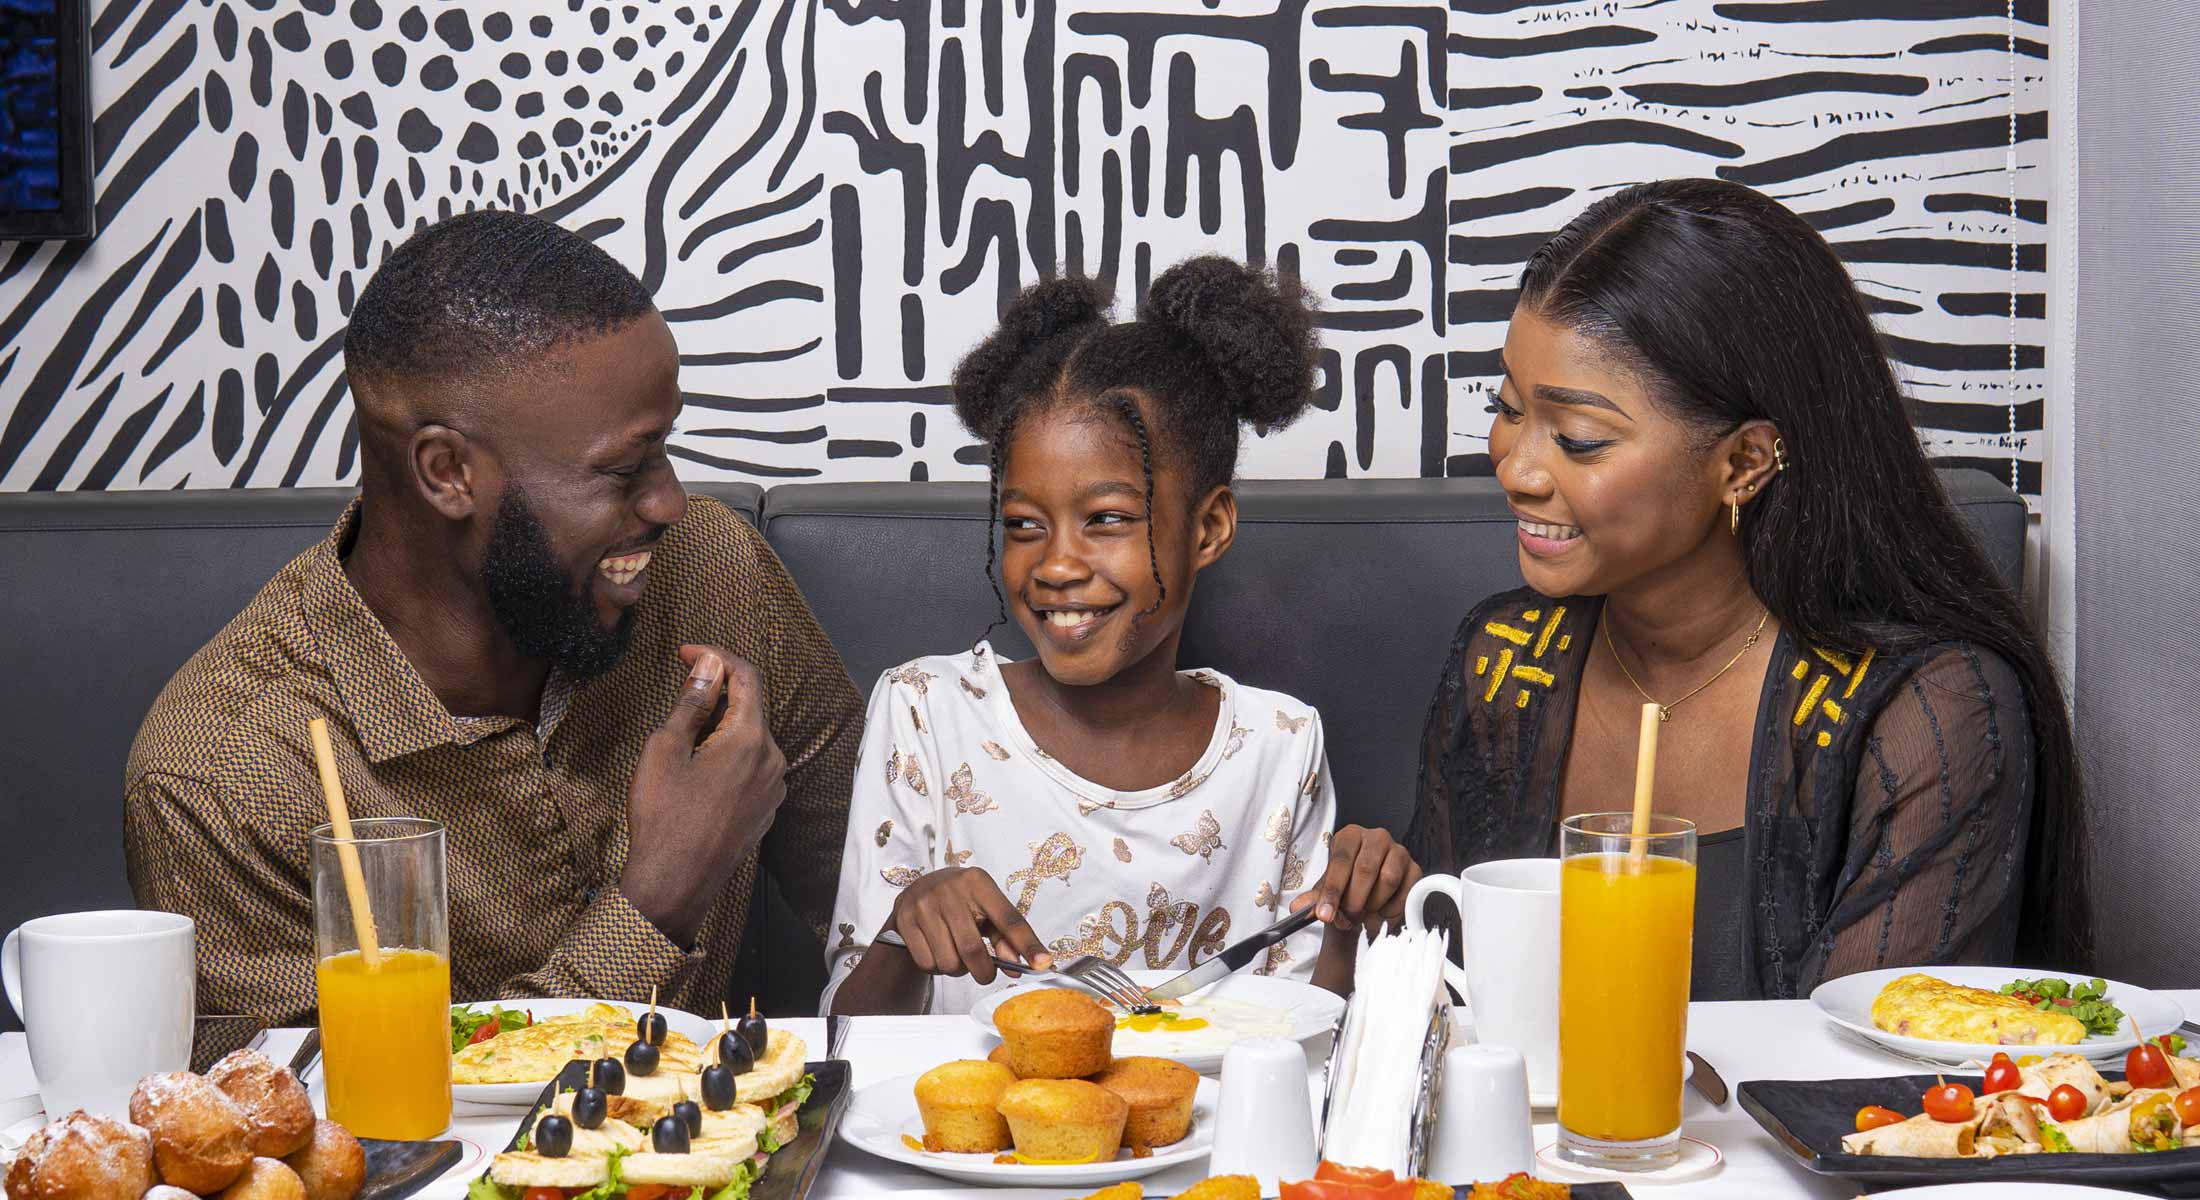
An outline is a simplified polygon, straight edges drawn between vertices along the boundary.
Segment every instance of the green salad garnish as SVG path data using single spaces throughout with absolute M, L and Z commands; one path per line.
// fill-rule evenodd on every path
M 2040 1010 L 2064 1012 L 2080 1021 L 2090 1035 L 2112 1035 L 2124 1024 L 2124 1012 L 2106 998 L 2107 982 L 2098 978 L 2074 984 L 2059 978 L 2048 977 L 2037 979 L 2018 979 L 2001 986 L 2000 993 L 2020 999 Z

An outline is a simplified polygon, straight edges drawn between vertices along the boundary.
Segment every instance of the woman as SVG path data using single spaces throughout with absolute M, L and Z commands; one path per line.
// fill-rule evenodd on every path
M 2056 864 L 2076 862 L 2078 784 L 2061 690 L 2016 595 L 1996 574 L 1930 471 L 1861 298 L 1831 249 L 1806 222 L 1757 191 L 1716 180 L 1638 185 L 1595 203 L 1530 258 L 1506 341 L 1489 445 L 1496 475 L 1519 519 L 1519 558 L 1529 588 L 1485 599 L 1460 626 L 1423 734 L 1419 807 L 1406 845 L 1430 869 L 1554 852 L 1560 817 L 1628 807 L 1642 704 L 1661 706 L 1656 805 L 1700 828 L 1694 972 L 1696 998 L 1793 998 L 1828 977 L 1895 964 L 2008 961 L 2016 946 L 2070 947 L 2080 928 Z
M 1182 262 L 1153 280 L 1137 320 L 1110 322 L 1108 289 L 1088 278 L 1056 278 L 1025 290 L 953 378 L 957 416 L 991 447 L 994 515 L 999 519 L 998 625 L 1013 619 L 1037 650 L 1033 659 L 1005 661 L 984 641 L 961 653 L 926 656 L 885 673 L 874 689 L 851 800 L 824 1002 L 829 1013 L 962 1012 L 997 983 L 993 954 L 1044 967 L 1052 955 L 1092 954 L 1146 969 L 1179 970 L 1309 904 L 1323 923 L 1271 948 L 1258 968 L 1348 992 L 1360 925 L 1395 922 L 1419 871 L 1386 831 L 1334 826 L 1336 808 L 1318 712 L 1294 698 L 1177 664 L 1198 575 L 1226 555 L 1237 527 L 1232 478 L 1243 424 L 1271 430 L 1291 422 L 1311 404 L 1317 352 L 1311 314 L 1294 284 L 1213 255 Z

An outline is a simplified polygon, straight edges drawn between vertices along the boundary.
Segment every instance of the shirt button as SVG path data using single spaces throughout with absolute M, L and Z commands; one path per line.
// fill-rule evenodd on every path
M 584 888 L 582 892 L 582 898 L 585 904 L 592 904 L 598 895 L 598 890 L 593 884 Z

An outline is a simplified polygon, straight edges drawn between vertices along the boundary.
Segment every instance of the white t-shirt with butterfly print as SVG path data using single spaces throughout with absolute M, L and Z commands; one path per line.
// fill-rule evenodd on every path
M 1215 729 L 1197 764 L 1172 784 L 1130 793 L 1083 780 L 1034 744 L 1016 713 L 992 649 L 982 642 L 966 654 L 921 658 L 883 674 L 871 694 L 827 952 L 828 981 L 822 1012 L 891 913 L 900 890 L 928 871 L 951 865 L 984 868 L 1056 954 L 1094 953 L 1126 967 L 1183 970 L 1278 919 L 1290 898 L 1319 879 L 1336 810 L 1319 714 L 1288 695 L 1245 686 L 1209 669 L 1185 673 L 1221 690 Z M 1308 979 L 1322 941 L 1318 925 L 1274 948 L 1256 971 Z M 987 990 L 968 978 L 935 977 L 926 1011 L 963 1013 Z

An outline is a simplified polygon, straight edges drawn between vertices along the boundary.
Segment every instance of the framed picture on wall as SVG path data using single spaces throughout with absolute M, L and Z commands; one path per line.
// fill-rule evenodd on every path
M 95 227 L 86 0 L 0 0 L 0 241 L 90 238 Z

